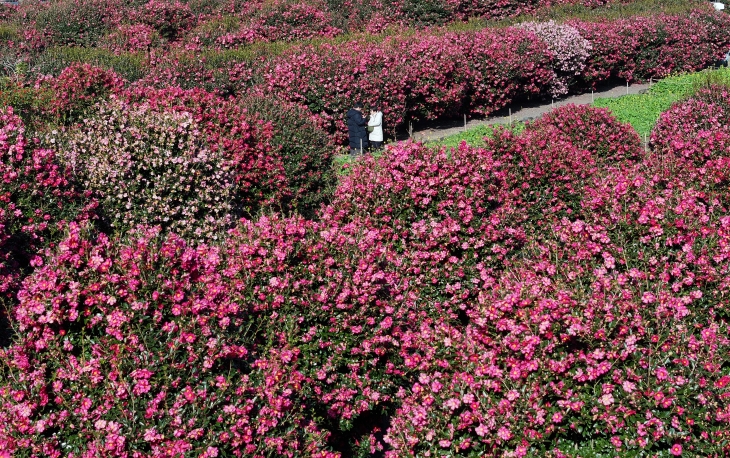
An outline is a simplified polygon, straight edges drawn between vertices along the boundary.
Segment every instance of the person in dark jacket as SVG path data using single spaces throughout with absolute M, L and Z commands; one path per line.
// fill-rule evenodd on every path
M 349 144 L 350 154 L 353 155 L 359 153 L 361 154 L 368 149 L 368 137 L 367 126 L 369 117 L 363 117 L 362 113 L 363 105 L 361 102 L 356 102 L 353 107 L 347 113 L 347 120 L 349 139 Z

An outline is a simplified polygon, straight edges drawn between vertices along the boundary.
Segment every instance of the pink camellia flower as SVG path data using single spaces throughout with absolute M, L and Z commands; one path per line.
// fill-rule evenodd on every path
M 656 369 L 656 376 L 658 380 L 662 381 L 667 379 L 669 374 L 665 367 L 660 367 Z
M 509 440 L 512 436 L 512 434 L 508 427 L 503 426 L 498 430 L 497 434 L 499 438 L 505 441 Z
M 476 434 L 481 437 L 485 436 L 488 432 L 488 428 L 483 424 L 478 424 L 480 425 L 476 428 L 475 429 Z
M 681 456 L 682 452 L 682 448 L 681 444 L 675 444 L 671 447 L 670 452 L 671 454 L 675 456 Z
M 610 440 L 613 445 L 617 448 L 621 447 L 622 443 L 622 440 L 617 436 L 612 436 Z
M 605 406 L 610 406 L 614 401 L 613 395 L 609 393 L 602 395 L 598 402 L 600 402 Z
M 552 422 L 556 424 L 558 424 L 563 421 L 563 416 L 562 412 L 555 412 L 552 417 Z

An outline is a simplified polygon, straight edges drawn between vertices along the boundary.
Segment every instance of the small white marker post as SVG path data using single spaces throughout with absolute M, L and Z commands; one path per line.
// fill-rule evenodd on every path
M 467 129 L 467 116 L 468 115 L 464 114 L 464 131 L 468 130 Z
M 627 79 L 626 86 L 626 93 L 628 96 L 629 92 L 629 82 Z
M 512 122 L 512 115 L 511 108 L 509 108 L 509 123 L 511 126 Z
M 594 101 L 594 91 L 592 88 L 591 95 L 591 102 L 593 105 Z
M 551 109 L 554 109 L 554 98 L 552 98 L 551 105 Z
M 409 130 L 408 128 L 409 134 L 409 138 L 412 138 L 412 123 L 413 122 L 409 121 Z

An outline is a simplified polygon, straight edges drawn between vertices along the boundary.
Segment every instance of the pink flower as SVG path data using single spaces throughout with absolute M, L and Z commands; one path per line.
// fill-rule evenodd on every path
M 499 438 L 505 441 L 509 440 L 512 436 L 510 429 L 504 426 L 498 430 L 497 434 Z
M 681 444 L 675 444 L 671 447 L 670 452 L 671 454 L 675 456 L 680 456 L 682 453 L 682 448 Z

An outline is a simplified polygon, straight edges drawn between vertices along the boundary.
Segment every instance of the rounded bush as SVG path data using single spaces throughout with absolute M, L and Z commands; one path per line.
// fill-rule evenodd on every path
M 148 105 L 131 106 L 118 100 L 97 106 L 97 111 L 62 139 L 64 163 L 77 174 L 82 185 L 98 197 L 102 207 L 102 215 L 115 231 L 125 231 L 139 224 L 158 225 L 186 237 L 201 239 L 211 237 L 216 239 L 216 233 L 229 225 L 234 218 L 235 176 L 231 165 L 220 150 L 210 148 L 201 127 L 190 113 L 155 110 Z
M 257 353 L 252 335 L 256 328 L 229 282 L 224 253 L 218 247 L 189 245 L 176 236 L 163 237 L 157 229 L 137 229 L 122 239 L 112 239 L 72 223 L 55 256 L 27 281 L 14 317 L 21 333 L 12 346 L 0 351 L 0 359 L 10 376 L 0 381 L 0 446 L 5 452 L 75 457 L 102 455 L 112 457 L 161 457 L 183 454 L 205 457 L 228 456 L 338 456 L 327 451 L 326 436 L 303 410 L 307 407 L 299 401 L 299 393 L 306 380 L 298 369 L 299 351 L 283 344 L 263 355 Z M 245 263 L 243 252 L 238 259 Z
M 293 210 L 309 218 L 315 217 L 320 206 L 329 201 L 337 180 L 334 167 L 332 163 L 336 148 L 325 131 L 309 116 L 305 107 L 298 106 L 268 97 L 250 96 L 239 100 L 243 107 L 258 118 L 272 125 L 271 153 L 279 156 L 284 168 L 287 182 L 287 195 L 281 203 L 281 209 L 285 211 Z

